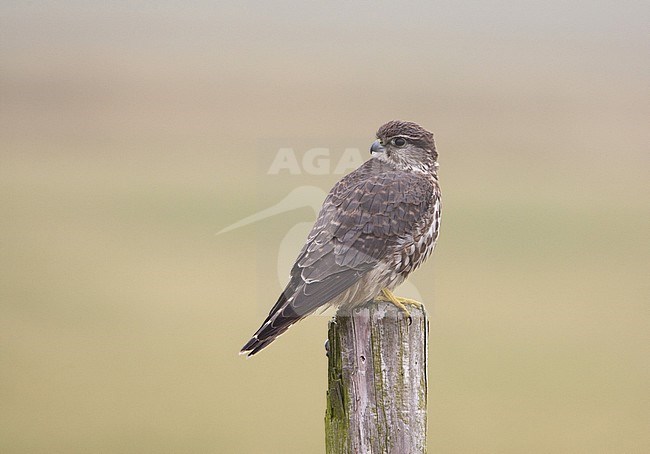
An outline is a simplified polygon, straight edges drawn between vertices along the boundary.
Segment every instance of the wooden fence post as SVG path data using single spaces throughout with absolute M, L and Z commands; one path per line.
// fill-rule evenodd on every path
M 428 321 L 424 309 L 408 306 L 411 316 L 411 320 L 400 310 L 388 302 L 372 301 L 354 309 L 352 314 L 340 310 L 329 324 L 328 339 L 329 343 L 327 408 L 325 417 L 326 445 L 326 454 L 418 454 L 426 452 L 427 409 L 427 355 Z

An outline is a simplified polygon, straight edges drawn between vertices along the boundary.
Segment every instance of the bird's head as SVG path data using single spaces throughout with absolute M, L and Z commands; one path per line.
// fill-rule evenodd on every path
M 395 120 L 387 123 L 380 127 L 376 134 L 377 140 L 372 144 L 370 151 L 373 158 L 389 162 L 402 169 L 426 172 L 436 171 L 437 165 L 437 153 L 433 134 L 414 122 Z

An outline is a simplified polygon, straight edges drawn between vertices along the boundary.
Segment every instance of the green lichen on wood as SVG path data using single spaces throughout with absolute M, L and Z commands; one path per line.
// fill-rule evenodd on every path
M 348 405 L 346 401 L 347 397 L 342 375 L 341 339 L 339 323 L 344 321 L 337 317 L 329 322 L 328 338 L 329 342 L 328 365 L 328 380 L 327 403 L 325 419 L 326 447 L 326 452 L 335 454 L 348 452 L 348 448 L 349 418 L 347 414 Z

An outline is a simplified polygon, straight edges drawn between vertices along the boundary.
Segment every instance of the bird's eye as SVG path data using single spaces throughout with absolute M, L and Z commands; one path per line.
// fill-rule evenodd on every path
M 392 144 L 398 147 L 402 147 L 406 145 L 407 141 L 403 138 L 402 137 L 398 137 L 391 140 Z

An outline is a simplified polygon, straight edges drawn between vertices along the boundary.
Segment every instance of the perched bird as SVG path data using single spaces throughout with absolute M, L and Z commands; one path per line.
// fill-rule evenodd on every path
M 241 350 L 241 354 L 254 355 L 268 345 L 295 323 L 315 311 L 331 306 L 353 307 L 377 298 L 392 302 L 408 313 L 405 305 L 421 305 L 416 301 L 396 297 L 391 291 L 403 282 L 411 272 L 418 268 L 431 253 L 438 237 L 441 213 L 441 204 L 437 173 L 437 154 L 433 134 L 415 123 L 403 121 L 391 121 L 380 127 L 376 135 L 377 139 L 370 148 L 371 158 L 357 169 L 344 177 L 334 186 L 326 198 L 307 240 L 291 270 L 289 282 L 259 329 Z

